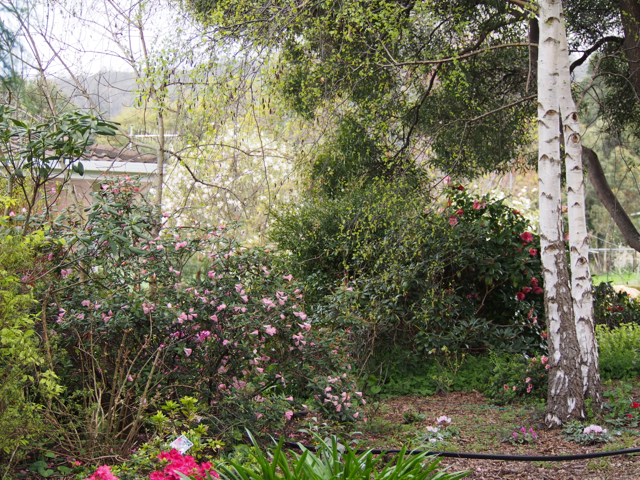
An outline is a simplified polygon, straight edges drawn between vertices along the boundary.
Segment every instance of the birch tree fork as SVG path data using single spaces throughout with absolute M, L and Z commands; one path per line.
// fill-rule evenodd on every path
M 584 398 L 579 361 L 580 353 L 574 320 L 571 290 L 563 236 L 561 194 L 561 182 L 559 92 L 560 43 L 562 15 L 562 4 L 560 0 L 540 0 L 539 18 L 540 34 L 538 61 L 538 76 L 539 194 L 541 255 L 545 286 L 545 307 L 548 327 L 549 371 L 549 381 L 545 422 L 551 427 L 559 426 L 567 420 L 584 417 Z
M 582 385 L 584 397 L 591 399 L 594 411 L 599 411 L 602 405 L 601 387 L 595 329 L 591 276 L 588 257 L 589 249 L 585 207 L 585 190 L 580 123 L 575 102 L 572 95 L 568 45 L 564 17 L 560 19 L 559 57 L 559 104 L 563 130 L 567 193 L 571 273 L 571 287 L 574 319 L 576 327 L 577 340 L 580 350 L 580 365 L 582 376 Z

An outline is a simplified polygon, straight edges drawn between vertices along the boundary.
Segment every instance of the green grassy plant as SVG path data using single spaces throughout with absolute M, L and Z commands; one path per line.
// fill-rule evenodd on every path
M 360 453 L 343 444 L 335 437 L 323 439 L 317 437 L 317 453 L 302 447 L 302 454 L 292 453 L 289 458 L 283 451 L 283 439 L 278 443 L 277 447 L 266 455 L 259 449 L 253 450 L 258 470 L 250 469 L 234 462 L 219 466 L 218 471 L 225 480 L 375 480 L 455 480 L 465 477 L 470 472 L 459 472 L 451 473 L 438 469 L 439 460 L 429 457 L 424 454 L 408 455 L 405 448 L 389 462 L 385 463 L 385 455 L 374 455 L 371 451 Z

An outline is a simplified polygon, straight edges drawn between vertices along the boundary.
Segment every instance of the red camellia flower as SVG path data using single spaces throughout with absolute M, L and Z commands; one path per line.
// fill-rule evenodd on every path
M 460 210 L 457 210 L 456 214 L 459 216 L 465 215 L 464 214 L 464 210 L 462 209 L 458 209 Z
M 529 251 L 530 255 L 534 256 L 537 255 L 537 250 L 533 248 L 529 249 Z
M 631 405 L 632 408 L 637 409 L 635 408 L 640 408 L 640 403 L 636 402 L 633 402 Z
M 525 294 L 521 292 L 517 292 L 516 296 L 517 300 L 522 301 L 520 300 L 524 300 L 525 296 Z
M 524 242 L 529 242 L 533 241 L 533 235 L 529 232 L 525 232 L 521 234 L 520 237 Z
M 534 294 L 538 294 L 543 293 L 544 290 L 540 287 L 536 285 L 536 286 L 533 287 L 533 292 Z
M 547 337 L 547 332 L 545 331 L 544 330 L 541 334 L 542 337 L 546 339 Z M 547 368 L 548 370 L 548 367 Z
M 451 215 L 449 218 L 449 224 L 453 226 L 457 225 L 459 221 L 457 216 L 455 215 Z
M 532 277 L 530 281 L 531 284 L 534 285 L 538 285 L 538 281 L 537 278 L 533 277 Z
M 460 191 L 464 191 L 466 189 L 461 185 L 460 185 L 456 188 Z
M 526 294 L 527 293 L 529 293 L 532 289 L 529 287 L 524 287 L 522 290 L 522 292 Z

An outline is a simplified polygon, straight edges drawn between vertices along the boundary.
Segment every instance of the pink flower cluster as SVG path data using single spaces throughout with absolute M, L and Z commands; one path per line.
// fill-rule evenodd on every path
M 85 480 L 120 480 L 111 472 L 110 467 L 105 465 L 98 468 L 94 474 Z
M 207 480 L 207 473 L 214 478 L 219 478 L 218 474 L 214 471 L 212 466 L 209 462 L 198 465 L 195 461 L 193 457 L 187 455 L 183 456 L 177 450 L 173 449 L 169 452 L 163 452 L 157 456 L 161 460 L 166 460 L 169 462 L 162 471 L 156 471 L 150 474 L 150 480 L 181 480 L 180 473 L 191 477 L 195 477 L 196 480 Z

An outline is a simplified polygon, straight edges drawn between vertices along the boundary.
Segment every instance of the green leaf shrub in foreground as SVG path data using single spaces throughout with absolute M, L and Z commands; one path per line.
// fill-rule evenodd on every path
M 371 451 L 360 453 L 343 444 L 335 436 L 323 440 L 317 437 L 317 452 L 313 452 L 301 446 L 302 454 L 293 453 L 289 456 L 282 451 L 283 439 L 281 439 L 275 450 L 268 452 L 268 457 L 258 449 L 253 449 L 257 467 L 257 472 L 234 462 L 217 467 L 221 477 L 227 480 L 406 480 L 456 480 L 466 476 L 471 472 L 461 472 L 449 473 L 443 470 L 437 470 L 439 460 L 425 454 L 409 455 L 405 448 L 385 465 L 385 455 L 374 455 Z

